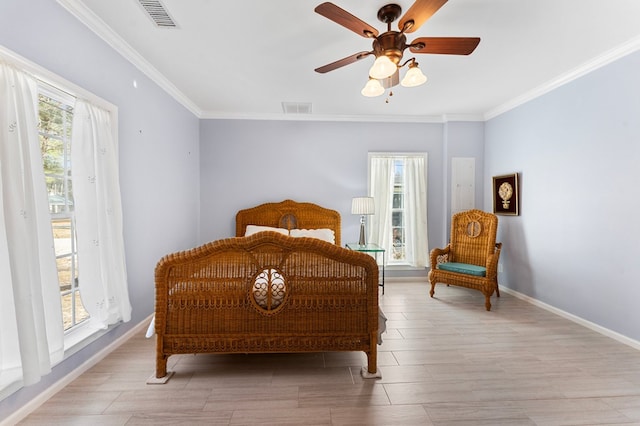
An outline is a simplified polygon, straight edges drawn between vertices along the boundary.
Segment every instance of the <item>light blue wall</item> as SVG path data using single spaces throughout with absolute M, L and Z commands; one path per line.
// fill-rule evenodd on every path
M 501 258 L 505 268 L 499 283 L 543 302 L 636 340 L 640 340 L 640 221 L 635 217 L 640 208 L 640 81 L 640 53 L 636 52 L 487 122 L 485 138 L 485 178 L 515 172 L 521 173 L 521 216 L 500 218 L 499 238 L 504 244 Z M 485 204 L 491 206 L 491 191 L 485 191 Z
M 96 353 L 153 312 L 154 287 L 153 272 L 156 263 L 163 254 L 194 246 L 197 240 L 199 162 L 199 136 L 198 119 L 121 57 L 53 0 L 1 0 L 0 5 L 0 45 L 5 47 L 116 105 L 119 110 L 120 179 L 123 202 L 125 244 L 131 302 L 133 307 L 132 321 L 117 328 L 89 346 L 61 363 L 39 383 L 21 390 L 0 402 L 0 421 Z M 138 88 L 133 88 L 133 80 L 137 80 Z
M 453 153 L 468 156 L 480 156 L 478 164 L 482 164 L 482 123 L 453 123 L 447 124 L 417 123 L 329 122 L 303 121 L 201 120 L 201 242 L 232 236 L 235 232 L 235 213 L 240 209 L 250 207 L 262 202 L 278 201 L 289 198 L 298 201 L 309 201 L 340 211 L 343 224 L 343 242 L 356 241 L 359 234 L 359 218 L 350 214 L 352 197 L 367 194 L 367 152 L 428 152 L 428 222 L 430 247 L 441 246 L 445 243 L 443 228 L 448 211 L 444 208 L 446 189 L 443 184 L 443 177 L 447 172 L 445 157 L 445 140 Z

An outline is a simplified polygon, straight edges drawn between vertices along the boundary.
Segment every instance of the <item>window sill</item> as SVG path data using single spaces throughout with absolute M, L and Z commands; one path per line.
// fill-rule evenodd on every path
M 91 324 L 91 321 L 86 321 L 81 323 L 65 334 L 64 339 L 64 359 L 69 357 L 107 333 L 111 329 L 118 326 L 119 323 L 108 327 L 107 329 L 103 329 L 97 328 Z
M 415 267 L 408 264 L 386 264 L 386 269 L 391 271 L 395 270 L 402 271 L 420 271 L 425 269 L 426 268 L 419 267 Z
M 385 267 L 386 273 L 385 271 L 386 279 L 394 280 L 398 280 L 409 279 L 413 280 L 426 278 L 427 274 L 426 268 L 415 267 L 407 264 L 402 265 L 400 264 L 396 264 L 394 265 L 389 265 Z

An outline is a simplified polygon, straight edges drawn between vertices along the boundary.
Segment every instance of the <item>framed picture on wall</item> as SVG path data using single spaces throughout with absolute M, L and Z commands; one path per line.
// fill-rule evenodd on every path
M 506 215 L 519 215 L 519 196 L 518 173 L 493 177 L 493 211 L 495 214 Z

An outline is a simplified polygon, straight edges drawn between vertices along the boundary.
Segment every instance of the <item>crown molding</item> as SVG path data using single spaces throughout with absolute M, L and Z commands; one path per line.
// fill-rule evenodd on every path
M 601 55 L 596 57 L 576 68 L 536 88 L 498 106 L 488 111 L 484 115 L 484 120 L 487 121 L 515 108 L 541 96 L 557 88 L 573 81 L 595 70 L 613 62 L 640 49 L 640 37 L 635 37 L 621 45 L 608 51 Z
M 101 19 L 83 3 L 79 0 L 56 0 L 60 5 L 98 36 L 117 52 L 163 89 L 178 102 L 191 112 L 197 117 L 201 117 L 202 111 L 170 81 L 116 33 Z
M 443 123 L 461 121 L 485 121 L 483 114 L 451 114 L 415 116 L 403 115 L 394 116 L 392 115 L 354 115 L 310 114 L 287 114 L 283 113 L 265 114 L 244 114 L 238 113 L 216 112 L 205 112 L 199 117 L 202 119 L 217 119 L 260 120 L 302 121 L 358 122 L 413 123 Z

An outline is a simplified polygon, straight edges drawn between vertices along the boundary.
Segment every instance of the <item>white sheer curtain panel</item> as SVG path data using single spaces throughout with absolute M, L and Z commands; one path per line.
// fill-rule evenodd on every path
M 75 103 L 72 130 L 72 178 L 74 186 L 74 195 L 78 249 L 79 279 L 83 303 L 91 318 L 92 326 L 103 328 L 120 321 L 127 322 L 131 317 L 131 306 L 129 300 L 125 259 L 119 179 L 117 140 L 113 133 L 112 119 L 110 112 L 84 101 L 79 100 Z
M 30 76 L 6 63 L 0 62 L 0 294 L 0 390 L 20 382 L 24 385 L 32 384 L 51 371 L 51 367 L 62 360 L 64 352 L 64 339 L 62 314 L 52 229 L 37 127 L 38 123 L 37 82 Z
M 407 221 L 406 226 L 408 231 L 405 236 L 405 254 L 407 262 L 416 267 L 426 267 L 428 260 L 427 204 L 427 199 L 425 177 L 425 158 L 421 156 L 419 157 L 407 157 L 405 160 L 405 198 L 407 214 L 405 220 Z
M 392 247 L 392 203 L 394 180 L 394 157 L 387 157 L 377 156 L 371 158 L 370 167 L 370 174 L 371 178 L 370 187 L 370 194 L 374 199 L 376 213 L 372 216 L 369 216 L 371 219 L 368 230 L 368 241 L 375 243 L 388 249 Z

